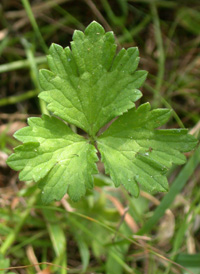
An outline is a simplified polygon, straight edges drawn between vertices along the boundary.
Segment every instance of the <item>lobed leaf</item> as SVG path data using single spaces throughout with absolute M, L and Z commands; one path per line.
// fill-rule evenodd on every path
M 48 58 L 49 70 L 40 70 L 40 83 L 42 90 L 39 97 L 47 102 L 47 108 L 60 119 L 44 115 L 40 118 L 30 118 L 28 122 L 29 126 L 17 131 L 14 136 L 24 144 L 16 148 L 14 152 L 8 159 L 9 166 L 20 172 L 19 176 L 20 180 L 35 181 L 42 190 L 42 199 L 46 204 L 54 200 L 60 200 L 67 192 L 73 201 L 77 201 L 85 194 L 86 190 L 93 188 L 93 174 L 99 173 L 96 166 L 98 159 L 96 152 L 95 141 L 101 154 L 101 158 L 105 165 L 106 172 L 110 175 L 116 186 L 123 184 L 128 191 L 136 197 L 139 193 L 139 184 L 149 191 L 165 191 L 169 188 L 165 173 L 173 163 L 182 165 L 185 161 L 185 156 L 180 152 L 187 152 L 194 148 L 197 142 L 195 138 L 187 134 L 187 130 L 183 129 L 156 129 L 166 123 L 170 116 L 170 111 L 166 109 L 151 110 L 149 104 L 144 104 L 136 109 L 134 102 L 139 99 L 142 95 L 138 89 L 145 80 L 147 73 L 143 71 L 136 71 L 139 60 L 137 48 L 122 49 L 116 56 L 116 46 L 113 33 L 104 31 L 103 27 L 96 22 L 92 22 L 86 29 L 84 33 L 80 31 L 75 31 L 71 45 L 71 50 L 68 46 L 64 50 L 60 45 L 52 44 Z M 65 122 L 71 123 L 88 133 L 88 139 L 74 133 Z M 98 136 L 98 131 L 107 123 L 118 116 L 118 118 L 102 135 Z
M 20 180 L 28 181 L 33 180 L 39 182 L 39 186 L 42 190 L 42 199 L 45 203 L 49 203 L 55 199 L 60 200 L 67 191 L 72 200 L 76 201 L 85 194 L 86 188 L 92 189 L 93 185 L 93 179 L 92 174 L 98 173 L 95 162 L 98 160 L 95 147 L 89 144 L 86 139 L 72 132 L 72 131 L 65 123 L 54 117 L 43 115 L 42 119 L 40 118 L 31 118 L 28 120 L 29 126 L 20 130 L 15 133 L 15 138 L 25 143 L 24 144 L 15 148 L 15 153 L 10 156 L 7 163 L 15 170 L 22 170 L 19 175 Z
M 163 129 L 154 129 L 166 123 L 170 116 L 170 110 L 164 109 L 158 109 L 150 111 L 150 103 L 145 103 L 136 109 L 134 108 L 127 113 L 117 119 L 98 139 L 98 147 L 101 154 L 101 158 L 105 165 L 106 173 L 110 175 L 116 186 L 123 184 L 124 186 L 132 195 L 137 196 L 139 195 L 139 184 L 148 191 L 168 191 L 168 184 L 166 176 L 166 171 L 171 167 L 172 163 L 179 164 L 183 164 L 187 158 L 180 152 L 187 152 L 194 148 L 197 142 L 195 138 L 188 134 L 186 129 L 171 129 L 167 130 Z
M 47 102 L 47 108 L 56 115 L 68 122 L 86 131 L 89 135 L 94 136 L 99 130 L 104 125 L 117 116 L 122 114 L 134 106 L 134 102 L 139 99 L 142 95 L 138 89 L 145 80 L 147 73 L 144 71 L 135 71 L 138 65 L 139 60 L 137 48 L 122 49 L 116 57 L 116 46 L 114 36 L 112 32 L 105 33 L 103 27 L 96 22 L 92 22 L 86 29 L 84 33 L 80 31 L 75 31 L 73 37 L 73 42 L 71 42 L 71 51 L 69 47 L 63 49 L 61 46 L 54 44 L 50 47 L 50 54 L 48 57 L 48 63 L 51 71 L 45 70 L 40 70 L 40 84 L 43 91 L 39 96 L 42 99 Z

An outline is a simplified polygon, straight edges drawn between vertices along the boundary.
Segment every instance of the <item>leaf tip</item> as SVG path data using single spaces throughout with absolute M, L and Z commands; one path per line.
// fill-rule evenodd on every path
M 102 25 L 95 21 L 92 21 L 87 27 L 85 30 L 85 35 L 89 35 L 94 34 L 99 35 L 103 35 L 105 32 L 104 27 L 103 29 Z

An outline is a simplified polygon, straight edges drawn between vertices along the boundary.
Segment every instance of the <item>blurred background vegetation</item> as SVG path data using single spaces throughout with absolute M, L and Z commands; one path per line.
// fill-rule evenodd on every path
M 47 68 L 46 55 L 52 42 L 60 44 L 64 47 L 68 47 L 75 29 L 83 30 L 91 21 L 96 20 L 108 31 L 114 31 L 118 48 L 135 46 L 139 48 L 141 60 L 139 67 L 149 72 L 148 78 L 142 89 L 144 95 L 139 103 L 149 101 L 153 107 L 165 107 L 173 109 L 173 115 L 167 126 L 169 128 L 186 127 L 199 139 L 200 116 L 200 0 L 59 0 L 1 0 L 0 7 L 0 181 L 0 269 L 13 267 L 9 270 L 0 270 L 0 274 L 9 273 L 31 274 L 70 273 L 98 273 L 115 274 L 130 273 L 141 274 L 200 273 L 200 147 L 187 155 L 187 163 L 180 167 L 174 166 L 168 173 L 170 191 L 166 194 L 151 195 L 143 191 L 138 199 L 131 197 L 121 188 L 115 189 L 111 180 L 103 174 L 103 166 L 98 166 L 102 174 L 95 177 L 95 189 L 78 203 L 72 203 L 66 196 L 60 201 L 47 206 L 41 206 L 38 191 L 33 183 L 19 182 L 17 174 L 6 165 L 6 160 L 15 145 L 19 144 L 12 136 L 15 131 L 26 125 L 26 119 L 30 116 L 37 116 L 46 111 L 45 104 L 37 98 L 39 91 L 37 77 L 39 68 Z

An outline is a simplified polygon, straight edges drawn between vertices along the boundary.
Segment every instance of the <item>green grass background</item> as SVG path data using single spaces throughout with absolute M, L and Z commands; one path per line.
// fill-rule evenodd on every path
M 45 104 L 37 98 L 39 91 L 37 77 L 39 68 L 47 68 L 46 55 L 52 42 L 57 43 L 65 47 L 69 45 L 75 28 L 83 31 L 91 21 L 96 20 L 108 31 L 114 31 L 118 48 L 135 46 L 139 48 L 141 58 L 139 67 L 149 72 L 148 78 L 142 89 L 144 95 L 137 104 L 148 101 L 155 107 L 166 107 L 173 110 L 173 115 L 167 126 L 169 128 L 185 127 L 190 129 L 190 133 L 199 138 L 200 121 L 200 2 L 196 0 L 110 0 L 20 0 L 2 0 L 0 6 L 0 160 L 0 269 L 11 267 L 10 270 L 0 270 L 0 273 L 42 274 L 55 273 L 98 273 L 115 274 L 130 273 L 141 274 L 200 273 L 200 148 L 187 154 L 187 163 L 180 167 L 174 166 L 168 173 L 170 188 L 169 193 L 152 195 L 142 192 L 138 199 L 129 196 L 122 188 L 114 189 L 111 180 L 103 174 L 95 177 L 95 189 L 78 203 L 73 203 L 67 198 L 47 206 L 41 206 L 38 191 L 33 183 L 19 182 L 17 174 L 6 165 L 6 158 L 18 143 L 12 136 L 14 131 L 26 125 L 26 118 L 46 112 Z

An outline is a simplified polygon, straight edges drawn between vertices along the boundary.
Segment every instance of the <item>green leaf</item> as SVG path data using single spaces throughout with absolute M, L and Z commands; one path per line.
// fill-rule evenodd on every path
M 185 163 L 185 156 L 181 153 L 193 149 L 196 144 L 196 139 L 189 135 L 185 129 L 171 130 L 154 129 L 166 123 L 170 115 L 170 111 L 165 109 L 150 110 L 150 104 L 144 104 L 136 110 L 134 102 L 140 98 L 142 94 L 138 89 L 145 80 L 147 73 L 143 71 L 136 71 L 139 60 L 137 48 L 121 49 L 117 55 L 114 36 L 112 32 L 105 32 L 102 26 L 93 21 L 86 29 L 84 33 L 80 31 L 75 31 L 71 45 L 71 49 L 68 47 L 64 49 L 59 45 L 53 44 L 50 48 L 50 53 L 48 57 L 49 70 L 41 70 L 39 79 L 42 91 L 38 97 L 46 101 L 48 110 L 59 118 L 44 115 L 40 118 L 30 118 L 28 122 L 29 126 L 18 131 L 14 136 L 24 144 L 15 148 L 14 154 L 9 157 L 7 162 L 13 169 L 20 171 L 19 176 L 20 180 L 35 181 L 42 190 L 42 201 L 48 203 L 54 200 L 60 200 L 67 192 L 73 201 L 77 201 L 85 194 L 86 190 L 93 188 L 93 174 L 98 173 L 96 164 L 98 160 L 95 145 L 97 145 L 101 154 L 101 158 L 115 185 L 118 186 L 122 183 L 131 194 L 138 196 L 139 192 L 139 185 L 150 191 L 165 191 L 169 188 L 165 173 L 172 163 L 181 164 Z M 74 133 L 65 122 L 75 125 L 87 132 L 87 138 Z M 120 117 L 98 138 L 98 133 L 101 128 L 117 116 Z
M 137 196 L 139 195 L 139 184 L 145 189 L 149 191 L 168 191 L 168 183 L 165 175 L 167 170 L 171 167 L 172 163 L 179 164 L 183 164 L 186 160 L 184 155 L 180 152 L 187 152 L 194 148 L 197 142 L 193 136 L 187 134 L 187 129 L 171 129 L 167 130 L 163 129 L 154 129 L 166 123 L 170 116 L 170 110 L 164 109 L 158 109 L 150 111 L 150 103 L 142 104 L 138 109 L 134 108 L 127 113 L 117 119 L 98 139 L 97 143 L 101 154 L 101 158 L 105 165 L 106 173 L 110 175 L 116 186 L 116 187 L 123 183 L 124 186 L 132 195 Z
M 139 99 L 142 95 L 138 89 L 145 80 L 147 74 L 144 70 L 135 72 L 139 61 L 137 48 L 122 49 L 116 56 L 116 46 L 113 32 L 105 32 L 103 27 L 96 22 L 92 22 L 86 29 L 84 33 L 80 31 L 75 31 L 73 37 L 73 42 L 71 42 L 71 51 L 69 47 L 63 49 L 61 46 L 54 44 L 50 47 L 50 54 L 48 57 L 48 63 L 51 71 L 45 70 L 40 70 L 40 85 L 43 91 L 39 96 L 42 99 L 47 102 L 47 109 L 66 121 L 77 126 L 93 136 L 98 132 L 101 127 L 117 116 L 121 115 L 129 109 L 134 107 L 134 102 Z
M 20 130 L 15 133 L 15 138 L 24 143 L 23 145 L 19 146 L 15 149 L 15 153 L 10 156 L 7 163 L 15 170 L 22 170 L 19 175 L 20 180 L 24 180 L 28 181 L 33 180 L 39 183 L 39 187 L 43 189 L 42 194 L 42 200 L 46 203 L 48 203 L 55 199 L 60 200 L 68 190 L 69 196 L 75 201 L 85 194 L 86 188 L 92 189 L 93 185 L 93 179 L 92 174 L 98 173 L 95 163 L 98 159 L 95 147 L 89 144 L 88 140 L 72 132 L 72 131 L 65 123 L 54 117 L 43 115 L 42 119 L 40 118 L 31 118 L 28 120 L 29 126 Z

